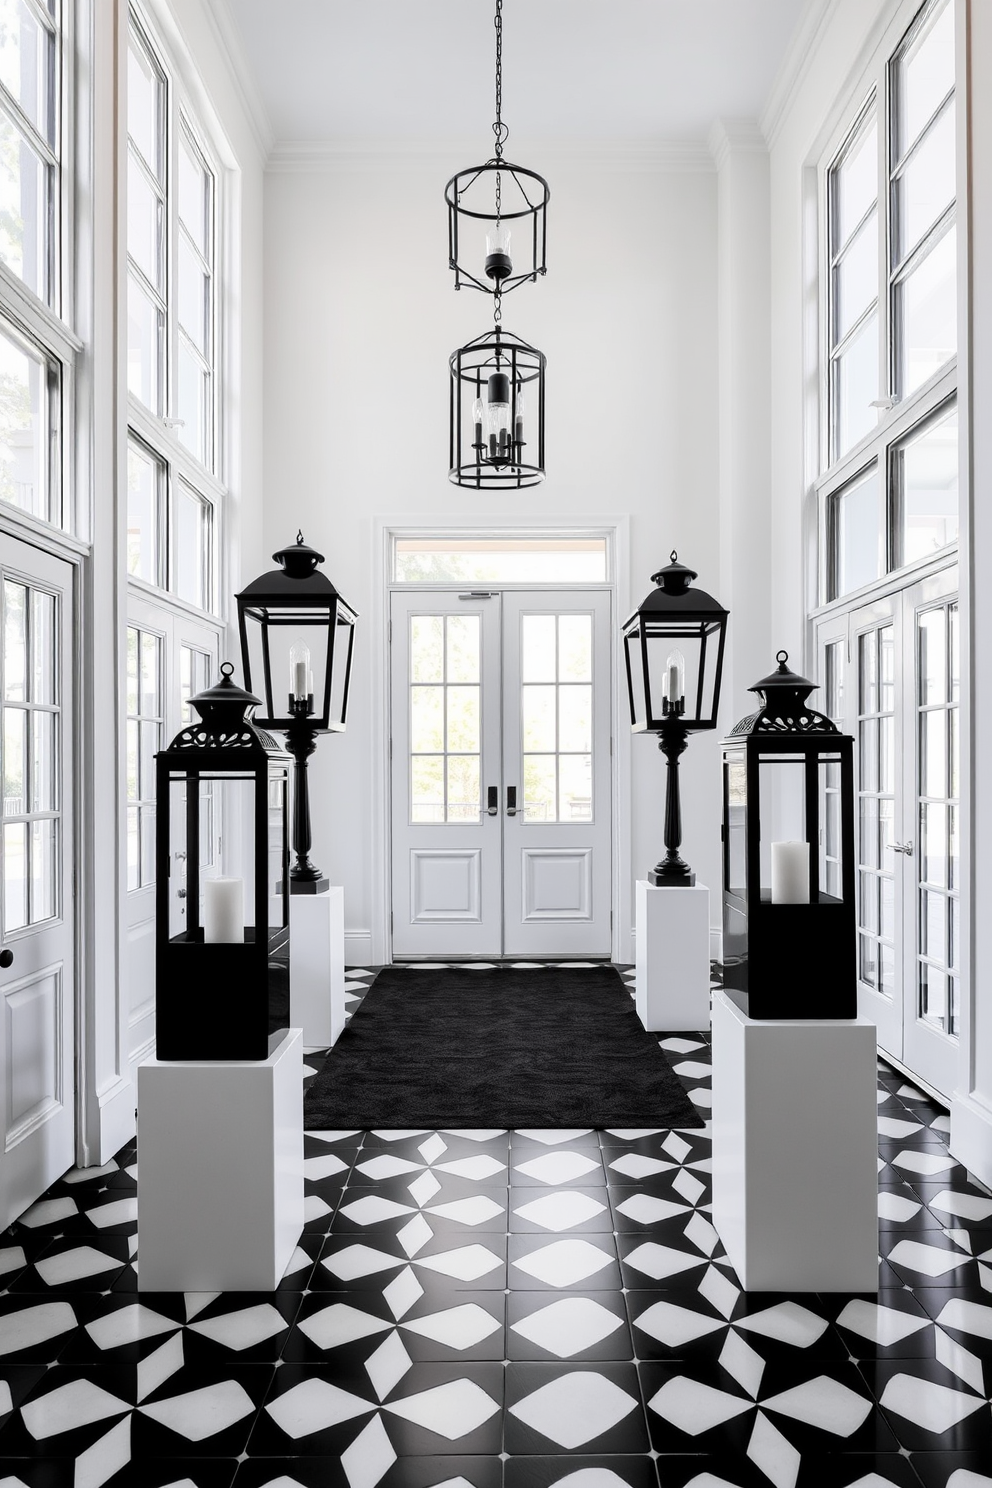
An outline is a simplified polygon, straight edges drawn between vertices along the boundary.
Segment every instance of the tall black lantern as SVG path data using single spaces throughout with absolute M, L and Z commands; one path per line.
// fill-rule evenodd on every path
M 666 855 L 647 876 L 654 886 L 692 886 L 696 876 L 679 853 L 682 835 L 678 761 L 687 746 L 689 733 L 715 728 L 720 692 L 728 611 L 708 593 L 691 585 L 697 573 L 679 562 L 673 550 L 670 564 L 651 577 L 656 587 L 624 624 L 623 635 L 632 731 L 658 734 L 659 747 L 667 759 L 665 834 Z
M 815 684 L 787 669 L 788 653 L 779 651 L 777 670 L 750 688 L 762 699 L 759 711 L 741 720 L 723 743 L 723 912 L 725 985 L 752 1018 L 849 1018 L 857 1016 L 853 740 L 806 701 Z
M 325 557 L 304 543 L 299 531 L 296 543 L 273 554 L 280 567 L 253 580 L 237 596 L 241 645 L 246 687 L 258 686 L 264 698 L 256 723 L 261 727 L 286 732 L 288 749 L 295 759 L 292 845 L 296 857 L 289 874 L 293 892 L 311 892 L 327 883 L 310 859 L 311 832 L 306 761 L 315 750 L 317 734 L 345 730 L 350 689 L 356 611 L 345 601 L 327 576 L 316 568 Z
M 265 1059 L 268 1054 L 270 949 L 284 937 L 288 923 L 288 756 L 273 738 L 254 725 L 249 715 L 259 700 L 233 683 L 231 663 L 224 663 L 220 683 L 189 699 L 201 720 L 187 725 L 156 758 L 156 1035 L 160 1060 Z M 184 929 L 173 934 L 170 861 L 185 862 Z M 219 876 L 219 863 L 212 861 L 220 820 L 229 858 L 240 841 L 236 876 Z

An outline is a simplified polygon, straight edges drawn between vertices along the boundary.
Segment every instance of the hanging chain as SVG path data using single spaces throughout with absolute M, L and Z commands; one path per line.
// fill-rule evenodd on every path
M 497 283 L 497 286 L 493 293 L 494 311 L 494 322 L 497 328 L 501 320 L 501 292 Z
M 501 158 L 504 143 L 508 133 L 507 127 L 503 124 L 501 115 L 502 103 L 502 8 L 503 0 L 496 0 L 494 23 L 496 39 L 495 66 L 495 98 L 496 116 L 492 127 L 495 138 L 495 154 L 497 159 Z

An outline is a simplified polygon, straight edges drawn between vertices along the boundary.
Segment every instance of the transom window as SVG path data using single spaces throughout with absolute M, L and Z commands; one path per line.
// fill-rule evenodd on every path
M 609 579 L 607 538 L 603 536 L 462 536 L 394 537 L 392 545 L 392 580 L 402 583 L 462 583 L 466 584 L 539 583 L 603 583 Z
M 931 559 L 958 540 L 958 484 L 956 388 L 957 322 L 955 100 L 953 10 L 949 0 L 927 0 L 876 68 L 865 101 L 825 164 L 827 259 L 824 473 L 818 483 L 820 518 L 820 604 L 842 598 L 905 566 Z

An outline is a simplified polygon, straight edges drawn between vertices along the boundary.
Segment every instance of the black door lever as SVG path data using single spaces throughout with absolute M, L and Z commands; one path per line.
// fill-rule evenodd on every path
M 494 816 L 498 814 L 498 787 L 494 786 L 489 786 L 487 792 L 487 815 Z
M 517 806 L 516 802 L 517 786 L 508 786 L 506 789 L 506 814 L 514 817 L 517 813 Z

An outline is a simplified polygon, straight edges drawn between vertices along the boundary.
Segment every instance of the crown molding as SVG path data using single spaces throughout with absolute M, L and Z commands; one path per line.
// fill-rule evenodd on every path
M 466 162 L 480 162 L 483 157 L 478 140 L 462 142 L 398 139 L 343 141 L 324 140 L 278 141 L 269 152 L 266 169 L 276 173 L 341 173 L 418 168 L 444 169 L 451 174 L 465 168 Z M 522 149 L 513 148 L 512 161 L 547 173 L 547 167 L 577 165 L 639 173 L 712 173 L 714 166 L 711 152 L 704 141 L 677 142 L 628 140 L 606 141 L 533 141 L 526 141 Z
M 807 0 L 806 9 L 795 31 L 759 119 L 760 127 L 770 151 L 773 147 L 798 94 L 816 51 L 834 5 L 834 0 Z
M 236 19 L 229 0 L 209 0 L 204 9 L 208 23 L 214 35 L 263 161 L 267 161 L 275 144 L 275 133 Z
M 746 119 L 720 119 L 713 121 L 706 143 L 715 168 L 718 172 L 731 154 L 767 155 L 768 147 L 763 133 L 757 121 Z

